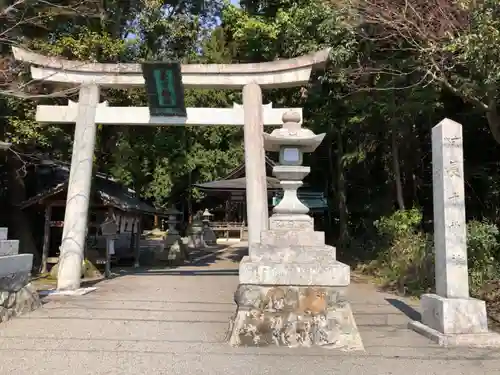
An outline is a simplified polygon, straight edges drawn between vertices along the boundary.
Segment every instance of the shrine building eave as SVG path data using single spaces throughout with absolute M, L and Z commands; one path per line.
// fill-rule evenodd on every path
M 193 184 L 194 187 L 198 188 L 203 191 L 210 192 L 242 192 L 246 191 L 246 180 L 245 176 L 240 178 L 231 179 L 225 180 L 219 180 L 198 184 Z M 273 177 L 267 176 L 267 191 L 280 191 L 281 189 L 279 180 Z
M 280 88 L 301 86 L 308 83 L 312 70 L 325 67 L 331 49 L 327 48 L 310 54 L 290 59 L 259 63 L 231 64 L 183 64 L 181 68 L 183 85 L 187 88 L 206 88 L 239 89 L 250 83 L 257 83 L 263 88 Z M 142 72 L 141 64 L 133 63 L 98 63 L 70 60 L 46 56 L 17 47 L 13 47 L 13 53 L 16 60 L 34 65 L 31 69 L 32 79 L 42 81 L 73 84 L 92 83 L 104 87 L 117 87 L 122 88 L 144 86 L 145 82 Z

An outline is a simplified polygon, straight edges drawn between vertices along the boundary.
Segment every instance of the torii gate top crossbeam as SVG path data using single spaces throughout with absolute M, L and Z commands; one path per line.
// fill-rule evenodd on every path
M 259 63 L 235 64 L 184 64 L 181 68 L 183 85 L 188 88 L 206 88 L 239 89 L 250 83 L 256 83 L 265 88 L 279 88 L 300 86 L 308 82 L 312 70 L 323 67 L 328 59 L 330 49 L 325 49 L 314 53 L 290 59 Z M 16 60 L 40 66 L 31 68 L 32 79 L 63 83 L 93 83 L 103 87 L 135 87 L 145 85 L 141 65 L 132 63 L 122 64 L 107 64 L 65 60 L 58 58 L 44 56 L 21 48 L 13 47 L 13 53 Z

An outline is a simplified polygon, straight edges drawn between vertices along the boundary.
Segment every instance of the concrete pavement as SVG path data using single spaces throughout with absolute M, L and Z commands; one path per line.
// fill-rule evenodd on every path
M 353 310 L 367 353 L 345 353 L 322 349 L 255 348 L 231 348 L 225 341 L 229 320 L 235 309 L 233 295 L 238 283 L 237 270 L 242 251 L 233 247 L 201 259 L 196 266 L 139 272 L 135 274 L 127 274 L 99 283 L 97 291 L 81 297 L 51 297 L 42 309 L 2 324 L 0 328 L 0 375 L 12 373 L 38 375 L 171 374 L 305 375 L 325 373 L 345 375 L 349 374 L 364 375 L 407 374 L 430 375 L 495 374 L 500 371 L 500 354 L 498 350 L 480 349 L 449 349 L 441 348 L 406 328 L 409 317 L 403 313 L 414 314 L 397 296 L 377 292 L 370 284 L 354 283 L 349 292 Z

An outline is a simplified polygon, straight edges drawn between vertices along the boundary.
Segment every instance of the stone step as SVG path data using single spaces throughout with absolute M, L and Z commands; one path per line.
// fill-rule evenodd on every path
M 19 254 L 0 257 L 0 291 L 16 291 L 26 285 L 29 279 L 30 273 L 32 268 L 33 258 L 33 254 Z
M 336 259 L 336 248 L 332 246 L 326 245 L 316 247 L 312 246 L 299 246 L 295 245 L 289 246 L 276 246 L 260 244 L 252 244 L 249 250 L 249 254 L 252 260 L 252 261 L 267 260 L 280 262 L 308 262 L 319 261 L 323 259 L 327 261 Z
M 8 237 L 8 228 L 2 227 L 0 227 L 0 240 L 6 240 Z
M 18 254 L 19 246 L 19 241 L 17 240 L 0 240 L 0 256 L 3 256 L 14 255 Z
M 261 243 L 264 245 L 269 245 L 278 247 L 301 246 L 321 247 L 325 245 L 325 236 L 324 232 L 314 231 L 305 231 L 283 230 L 267 230 L 261 232 Z
M 239 272 L 239 278 L 240 284 L 275 285 L 289 285 L 306 286 L 310 285 L 319 286 L 347 286 L 350 282 L 350 266 L 334 260 L 325 260 L 310 262 L 275 262 L 267 260 L 252 261 L 250 257 L 246 255 L 240 263 Z

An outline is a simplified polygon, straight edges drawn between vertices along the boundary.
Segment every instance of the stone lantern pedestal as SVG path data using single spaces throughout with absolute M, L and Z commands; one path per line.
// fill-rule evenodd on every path
M 279 179 L 284 192 L 283 198 L 273 210 L 273 214 L 269 220 L 269 229 L 261 232 L 261 243 L 250 244 L 249 253 L 240 263 L 239 276 L 240 284 L 234 298 L 238 308 L 232 323 L 230 341 L 232 346 L 262 346 L 271 345 L 295 347 L 300 346 L 317 346 L 347 350 L 363 350 L 363 345 L 348 302 L 345 296 L 350 280 L 350 267 L 336 260 L 335 248 L 325 244 L 324 232 L 315 231 L 313 219 L 307 214 L 309 210 L 297 197 L 297 190 L 302 184 L 302 180 L 310 172 L 310 168 L 302 165 L 303 152 L 313 152 L 324 138 L 324 134 L 316 135 L 310 130 L 301 128 L 299 115 L 288 111 L 283 117 L 284 125 L 270 134 L 264 134 L 264 144 L 266 151 L 280 152 L 280 163 L 273 168 L 273 174 Z

